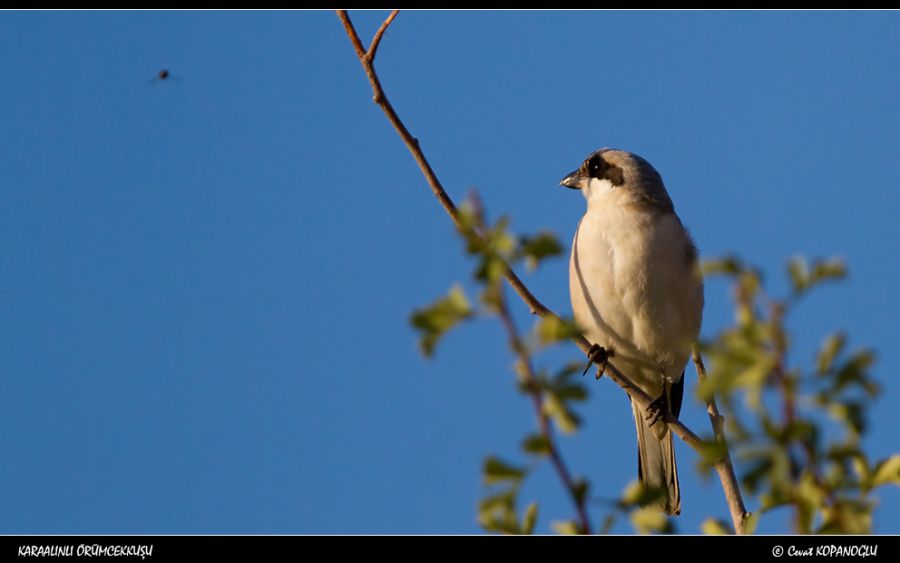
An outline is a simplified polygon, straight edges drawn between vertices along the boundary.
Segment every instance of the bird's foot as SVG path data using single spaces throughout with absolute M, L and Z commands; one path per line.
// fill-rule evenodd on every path
M 598 364 L 597 379 L 601 378 L 607 366 L 607 363 L 609 359 L 613 354 L 612 350 L 609 350 L 597 344 L 593 344 L 587 353 L 589 361 L 584 370 L 582 375 L 586 375 L 593 364 Z
M 648 422 L 648 426 L 651 427 L 659 421 L 664 419 L 664 415 L 667 409 L 665 390 L 660 396 L 649 404 L 647 410 L 647 414 L 645 418 Z

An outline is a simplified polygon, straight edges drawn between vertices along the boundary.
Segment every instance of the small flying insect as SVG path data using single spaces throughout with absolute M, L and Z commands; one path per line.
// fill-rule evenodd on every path
M 157 72 L 155 77 L 149 83 L 153 84 L 164 81 L 181 81 L 178 77 L 171 74 L 171 72 L 167 69 L 162 69 Z

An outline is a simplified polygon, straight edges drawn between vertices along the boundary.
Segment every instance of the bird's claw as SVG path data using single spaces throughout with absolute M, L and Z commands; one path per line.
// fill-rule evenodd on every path
M 587 353 L 589 361 L 584 370 L 582 375 L 584 376 L 590 369 L 592 365 L 599 364 L 596 378 L 600 379 L 607 366 L 607 362 L 612 355 L 612 351 L 605 348 L 595 343 L 591 347 Z
M 645 418 L 648 422 L 648 427 L 651 427 L 659 421 L 664 419 L 664 415 L 666 411 L 666 402 L 665 391 L 663 394 L 649 404 L 647 410 L 647 414 Z

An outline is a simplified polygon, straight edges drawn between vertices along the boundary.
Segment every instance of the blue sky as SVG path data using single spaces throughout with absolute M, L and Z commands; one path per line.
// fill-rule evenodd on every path
M 432 362 L 419 356 L 408 316 L 472 271 L 458 239 L 405 149 L 376 106 L 342 27 L 333 12 L 1 12 L 0 22 L 0 271 L 2 275 L 0 531 L 19 533 L 476 533 L 481 461 L 490 452 L 515 459 L 517 440 L 534 426 L 530 404 L 516 393 L 503 333 L 495 322 L 476 321 L 448 336 Z M 660 169 L 678 211 L 706 257 L 734 252 L 764 268 L 774 289 L 784 288 L 782 266 L 792 254 L 845 257 L 850 277 L 813 295 L 793 320 L 797 360 L 807 363 L 820 339 L 836 328 L 849 331 L 852 345 L 878 349 L 877 375 L 886 390 L 872 413 L 866 447 L 876 457 L 898 451 L 896 311 L 900 122 L 900 14 L 893 12 L 402 12 L 385 36 L 377 61 L 384 87 L 453 197 L 477 186 L 491 215 L 508 214 L 519 233 L 551 228 L 568 244 L 585 202 L 556 183 L 596 147 L 611 146 L 638 152 Z M 636 475 L 633 428 L 624 394 L 606 380 L 593 384 L 583 432 L 561 442 L 572 469 L 590 478 L 597 496 L 614 497 Z M 694 533 L 707 516 L 728 517 L 718 482 L 696 476 L 693 452 L 679 442 L 684 511 L 678 529 Z M 541 466 L 522 494 L 541 503 L 538 531 L 573 514 L 549 466 Z M 557 258 L 525 280 L 552 309 L 568 314 L 567 261 Z M 726 286 L 713 282 L 707 286 L 704 334 L 711 334 L 732 319 Z M 900 493 L 885 490 L 875 519 L 877 532 L 900 533 Z M 351 13 L 366 42 L 386 12 Z M 682 417 L 694 429 L 708 428 L 703 406 L 688 398 Z M 780 531 L 786 518 L 776 513 L 762 531 Z M 160 68 L 169 68 L 176 80 L 152 82 Z M 531 322 L 524 308 L 514 303 L 519 321 Z M 557 358 L 579 357 L 571 346 Z

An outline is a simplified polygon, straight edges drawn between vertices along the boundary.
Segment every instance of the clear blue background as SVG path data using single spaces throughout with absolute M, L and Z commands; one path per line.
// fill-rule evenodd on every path
M 518 460 L 517 441 L 534 426 L 530 403 L 516 393 L 503 333 L 495 322 L 477 321 L 448 336 L 432 362 L 418 355 L 408 313 L 468 277 L 472 265 L 405 148 L 379 111 L 342 27 L 333 12 L 1 12 L 0 17 L 0 401 L 0 532 L 18 533 L 475 533 L 482 458 L 491 452 Z M 900 13 L 404 12 L 387 32 L 377 60 L 383 84 L 454 198 L 477 186 L 492 216 L 509 214 L 518 233 L 551 228 L 568 244 L 585 202 L 556 183 L 596 147 L 613 146 L 641 153 L 662 172 L 679 213 L 707 257 L 735 252 L 764 268 L 774 289 L 784 289 L 782 267 L 790 255 L 845 256 L 852 275 L 811 297 L 793 320 L 797 361 L 808 365 L 814 348 L 830 330 L 846 329 L 854 346 L 872 345 L 880 352 L 876 372 L 886 391 L 873 411 L 866 446 L 875 457 L 898 451 L 897 260 L 900 160 Z M 583 433 L 561 442 L 574 472 L 588 476 L 598 497 L 615 497 L 636 474 L 633 427 L 625 394 L 606 380 L 593 384 Z M 679 442 L 684 508 L 678 530 L 695 533 L 706 516 L 728 517 L 718 480 L 697 477 L 694 453 Z M 550 467 L 542 464 L 522 494 L 541 503 L 540 532 L 573 514 Z M 525 279 L 549 307 L 568 313 L 567 260 L 556 259 Z M 707 289 L 704 335 L 731 322 L 727 286 L 712 282 Z M 900 533 L 900 493 L 885 490 L 875 519 L 877 532 Z M 682 418 L 697 431 L 709 428 L 704 409 L 691 397 Z M 352 13 L 366 43 L 385 12 Z M 761 529 L 782 532 L 789 515 L 774 513 Z M 176 80 L 153 82 L 160 68 L 169 68 Z M 581 357 L 571 345 L 554 360 Z M 525 308 L 514 302 L 518 319 L 530 324 Z M 599 524 L 604 507 L 593 505 L 593 519 Z

